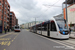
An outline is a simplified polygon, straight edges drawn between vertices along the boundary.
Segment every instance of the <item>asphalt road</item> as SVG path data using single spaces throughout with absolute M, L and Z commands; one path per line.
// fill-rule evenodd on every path
M 63 44 L 58 42 L 58 40 L 47 38 L 34 33 L 32 33 L 26 30 L 22 30 L 21 32 L 14 32 L 7 34 L 3 36 L 0 36 L 0 50 L 75 50 L 75 49 L 70 47 L 67 45 L 63 45 Z M 68 47 L 67 48 L 67 46 L 68 46 Z

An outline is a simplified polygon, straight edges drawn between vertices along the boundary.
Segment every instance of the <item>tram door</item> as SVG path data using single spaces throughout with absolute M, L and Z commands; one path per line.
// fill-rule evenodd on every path
M 48 23 L 47 26 L 47 36 L 50 36 L 50 23 Z

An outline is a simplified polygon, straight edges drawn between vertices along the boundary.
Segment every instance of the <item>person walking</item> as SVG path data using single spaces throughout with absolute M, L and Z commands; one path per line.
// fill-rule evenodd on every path
M 71 34 L 71 28 L 69 26 L 69 29 L 70 33 L 68 34 Z
M 5 31 L 5 35 L 7 31 L 7 27 L 5 27 L 4 29 Z

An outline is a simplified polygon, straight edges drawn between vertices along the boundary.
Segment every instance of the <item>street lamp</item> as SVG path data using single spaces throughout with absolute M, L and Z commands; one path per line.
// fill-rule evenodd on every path
M 35 19 L 35 34 L 37 32 L 36 29 L 36 18 L 38 17 L 34 17 Z
M 67 10 L 67 0 L 65 0 L 66 4 L 65 3 L 66 9 L 66 23 L 68 29 L 68 21 Z

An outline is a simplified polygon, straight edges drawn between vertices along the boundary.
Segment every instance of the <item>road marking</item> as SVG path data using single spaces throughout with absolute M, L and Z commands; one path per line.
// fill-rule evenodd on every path
M 13 42 L 20 33 L 16 35 L 12 41 Z
M 12 38 L 0 38 L 0 40 L 10 40 Z
M 1 36 L 0 37 L 0 38 L 8 35 L 12 33 L 9 33 Z
M 0 45 L 5 45 L 9 46 L 11 43 L 11 41 L 2 41 L 4 42 L 0 42 Z
M 72 49 L 75 49 L 75 48 L 68 45 L 66 45 L 57 41 L 50 39 L 47 38 L 42 36 L 38 35 L 39 36 L 46 39 L 54 42 L 62 45 Z M 37 35 L 37 34 L 36 33 L 36 35 Z
M 68 45 L 75 46 L 75 44 L 65 41 L 57 41 Z
M 12 42 L 14 41 L 13 39 Z
M 6 34 L 2 36 L 0 36 L 0 40 L 7 40 L 5 41 L 0 42 L 0 45 L 5 45 L 3 46 L 7 45 L 5 46 L 10 46 L 11 42 L 13 42 L 15 38 L 20 34 L 14 33 L 12 34 L 16 35 L 13 39 L 13 40 L 9 41 L 8 40 L 12 39 L 10 38 L 1 38 L 3 37 L 11 34 L 11 33 L 7 34 Z
M 12 33 L 15 35 L 20 34 L 18 33 Z
M 6 50 L 5 48 L 4 50 Z

